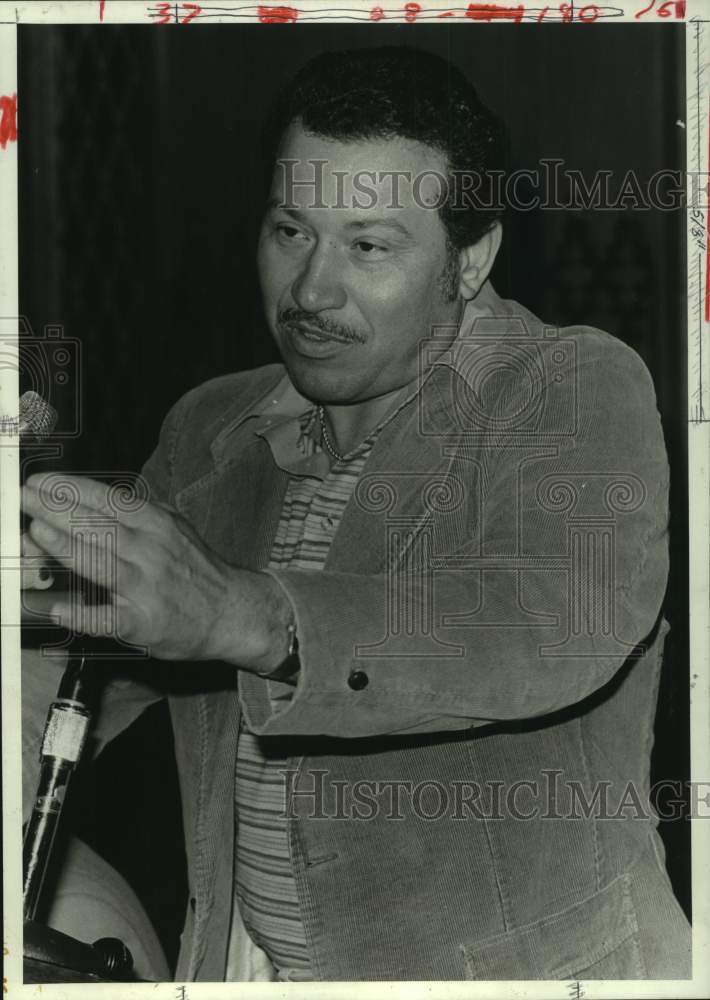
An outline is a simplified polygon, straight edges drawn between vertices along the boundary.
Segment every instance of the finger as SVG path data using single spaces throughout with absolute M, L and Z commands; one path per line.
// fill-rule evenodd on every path
M 115 523 L 118 519 L 107 502 L 104 511 L 83 502 L 83 497 L 78 493 L 69 492 L 64 489 L 64 484 L 55 479 L 56 490 L 53 485 L 48 476 L 39 490 L 36 484 L 26 483 L 21 490 L 21 505 L 26 514 L 64 531 L 68 531 L 71 523 L 103 522 L 107 520 Z
M 70 513 L 51 510 L 35 491 L 27 487 L 22 488 L 22 506 L 32 518 L 28 531 L 29 539 L 38 549 L 60 561 L 69 568 L 73 568 L 72 561 L 77 558 L 77 550 L 89 541 L 94 546 L 100 548 L 110 546 L 114 551 L 117 547 L 115 540 L 119 526 L 117 521 L 113 520 L 107 522 L 100 520 L 90 508 L 83 508 L 86 516 L 82 517 L 82 507 L 78 508 Z M 127 545 L 127 540 L 124 536 L 123 544 Z M 122 532 L 131 530 L 121 527 Z M 85 563 L 92 561 L 84 558 Z
M 62 527 L 48 522 L 35 515 L 29 525 L 28 532 L 31 542 L 47 556 L 54 558 L 71 568 L 72 548 L 72 541 L 71 534 Z
M 30 524 L 29 529 L 32 540 L 54 559 L 80 577 L 116 593 L 135 584 L 136 572 L 130 560 L 131 541 L 124 528 L 114 525 L 101 529 L 73 524 L 70 533 L 47 523 L 39 518 L 34 518 Z
M 38 624 L 51 623 L 50 609 L 57 602 L 57 594 L 53 593 L 39 592 L 31 590 L 23 593 L 21 597 L 21 621 L 24 623 L 29 622 L 33 624 Z
M 33 559 L 28 560 L 23 556 L 21 567 L 21 590 L 45 590 L 51 587 L 54 582 L 54 576 L 50 570 L 40 561 Z
M 21 506 L 24 512 L 33 519 L 40 520 L 49 526 L 62 531 L 68 532 L 72 514 L 54 509 L 44 501 L 34 489 L 24 484 L 20 492 Z M 34 538 L 30 531 L 30 538 L 36 544 L 41 545 L 38 538 Z
M 103 483 L 86 476 L 75 476 L 62 473 L 51 472 L 49 473 L 36 473 L 28 477 L 25 485 L 48 503 L 48 510 L 56 510 L 58 506 L 71 506 L 73 510 L 78 509 L 78 505 L 98 513 L 111 513 L 112 509 L 107 501 L 108 487 Z
M 169 515 L 174 518 L 180 517 L 179 513 L 175 507 L 164 501 L 156 500 L 151 500 L 148 506 L 154 511 L 161 511 Z
M 21 555 L 24 557 L 35 557 L 46 558 L 47 554 L 35 543 L 27 532 L 23 532 L 21 535 Z
M 23 490 L 23 504 L 29 513 L 53 521 L 66 521 L 68 516 L 76 520 L 89 520 L 98 516 L 133 527 L 142 526 L 145 520 L 151 521 L 151 510 L 156 509 L 149 501 L 148 487 L 143 479 L 138 479 L 134 485 L 130 481 L 107 484 L 90 478 L 56 473 L 48 473 L 43 475 L 37 474 L 29 477 Z
M 102 514 L 94 508 L 78 502 L 69 510 L 57 509 L 59 504 L 49 488 L 40 493 L 26 484 L 21 491 L 21 505 L 27 515 L 64 536 L 64 542 L 60 537 L 40 528 L 30 532 L 36 543 L 49 546 L 46 551 L 57 558 L 68 554 L 70 546 L 68 539 L 78 531 L 87 532 L 93 531 L 101 537 L 109 536 L 119 527 L 123 533 L 124 547 L 128 542 L 128 533 L 135 533 L 136 539 L 141 531 L 160 536 L 169 533 L 173 521 L 178 515 L 166 506 L 146 503 L 139 509 L 118 514 L 107 504 L 108 514 Z M 41 536 L 47 540 L 41 542 Z
M 116 638 L 118 634 L 116 620 L 116 609 L 113 604 L 93 605 L 87 604 L 76 598 L 62 598 L 53 600 L 48 611 L 49 617 L 58 625 L 73 633 L 81 635 L 88 635 L 98 638 Z
M 22 594 L 21 621 L 26 624 L 60 626 L 72 632 L 104 638 L 116 638 L 118 634 L 116 606 L 110 604 L 98 605 L 87 605 L 82 600 L 81 595 L 66 591 L 49 593 L 32 591 Z
M 46 565 L 49 555 L 37 545 L 31 538 L 28 533 L 21 533 L 21 589 L 28 589 L 43 590 L 52 586 L 54 579 L 52 572 Z
M 22 621 L 32 621 L 38 623 L 38 618 L 44 624 L 59 624 L 59 614 L 66 614 L 73 601 L 79 602 L 80 598 L 67 590 L 59 593 L 35 592 L 22 593 Z

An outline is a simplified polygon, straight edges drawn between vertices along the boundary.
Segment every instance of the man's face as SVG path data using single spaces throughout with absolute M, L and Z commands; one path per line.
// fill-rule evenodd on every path
M 323 403 L 355 403 L 384 396 L 411 382 L 418 374 L 418 344 L 432 335 L 434 326 L 450 326 L 452 340 L 461 310 L 454 273 L 453 284 L 445 230 L 437 211 L 424 205 L 427 199 L 435 202 L 442 188 L 431 173 L 416 190 L 408 179 L 401 180 L 393 198 L 393 181 L 384 174 L 394 170 L 409 171 L 412 179 L 428 170 L 446 175 L 444 155 L 420 143 L 397 138 L 341 142 L 308 134 L 296 123 L 286 130 L 278 161 L 297 161 L 285 171 L 277 164 L 268 208 L 259 237 L 258 265 L 267 319 L 294 385 L 303 395 Z M 316 193 L 312 182 L 322 175 L 322 188 Z M 312 161 L 326 161 L 323 168 L 315 168 Z M 353 179 L 361 177 L 359 193 Z

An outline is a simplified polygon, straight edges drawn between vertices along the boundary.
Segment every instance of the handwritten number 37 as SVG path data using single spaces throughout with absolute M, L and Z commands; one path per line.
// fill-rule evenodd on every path
M 183 2 L 179 5 L 168 2 L 160 2 L 157 4 L 158 18 L 155 22 L 157 24 L 167 24 L 175 21 L 181 24 L 187 24 L 196 17 L 200 13 L 202 8 L 196 3 Z M 185 10 L 189 13 L 178 19 L 177 14 L 178 5 L 183 10 Z

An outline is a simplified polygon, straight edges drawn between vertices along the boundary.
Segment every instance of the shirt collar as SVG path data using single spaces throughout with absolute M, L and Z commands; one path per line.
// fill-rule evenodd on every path
M 244 415 L 244 419 L 254 419 L 253 432 L 269 443 L 276 464 L 287 472 L 303 476 L 309 475 L 324 478 L 328 471 L 329 463 L 319 444 L 315 428 L 317 421 L 316 409 L 313 403 L 299 393 L 286 372 L 282 379 L 270 392 L 255 403 Z

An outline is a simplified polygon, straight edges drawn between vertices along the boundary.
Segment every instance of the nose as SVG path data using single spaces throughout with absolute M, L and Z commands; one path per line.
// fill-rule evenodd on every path
M 295 302 L 301 309 L 311 312 L 317 312 L 327 309 L 337 309 L 345 306 L 346 294 L 342 282 L 335 248 L 325 243 L 315 247 L 304 261 L 301 269 L 292 286 L 292 295 Z

